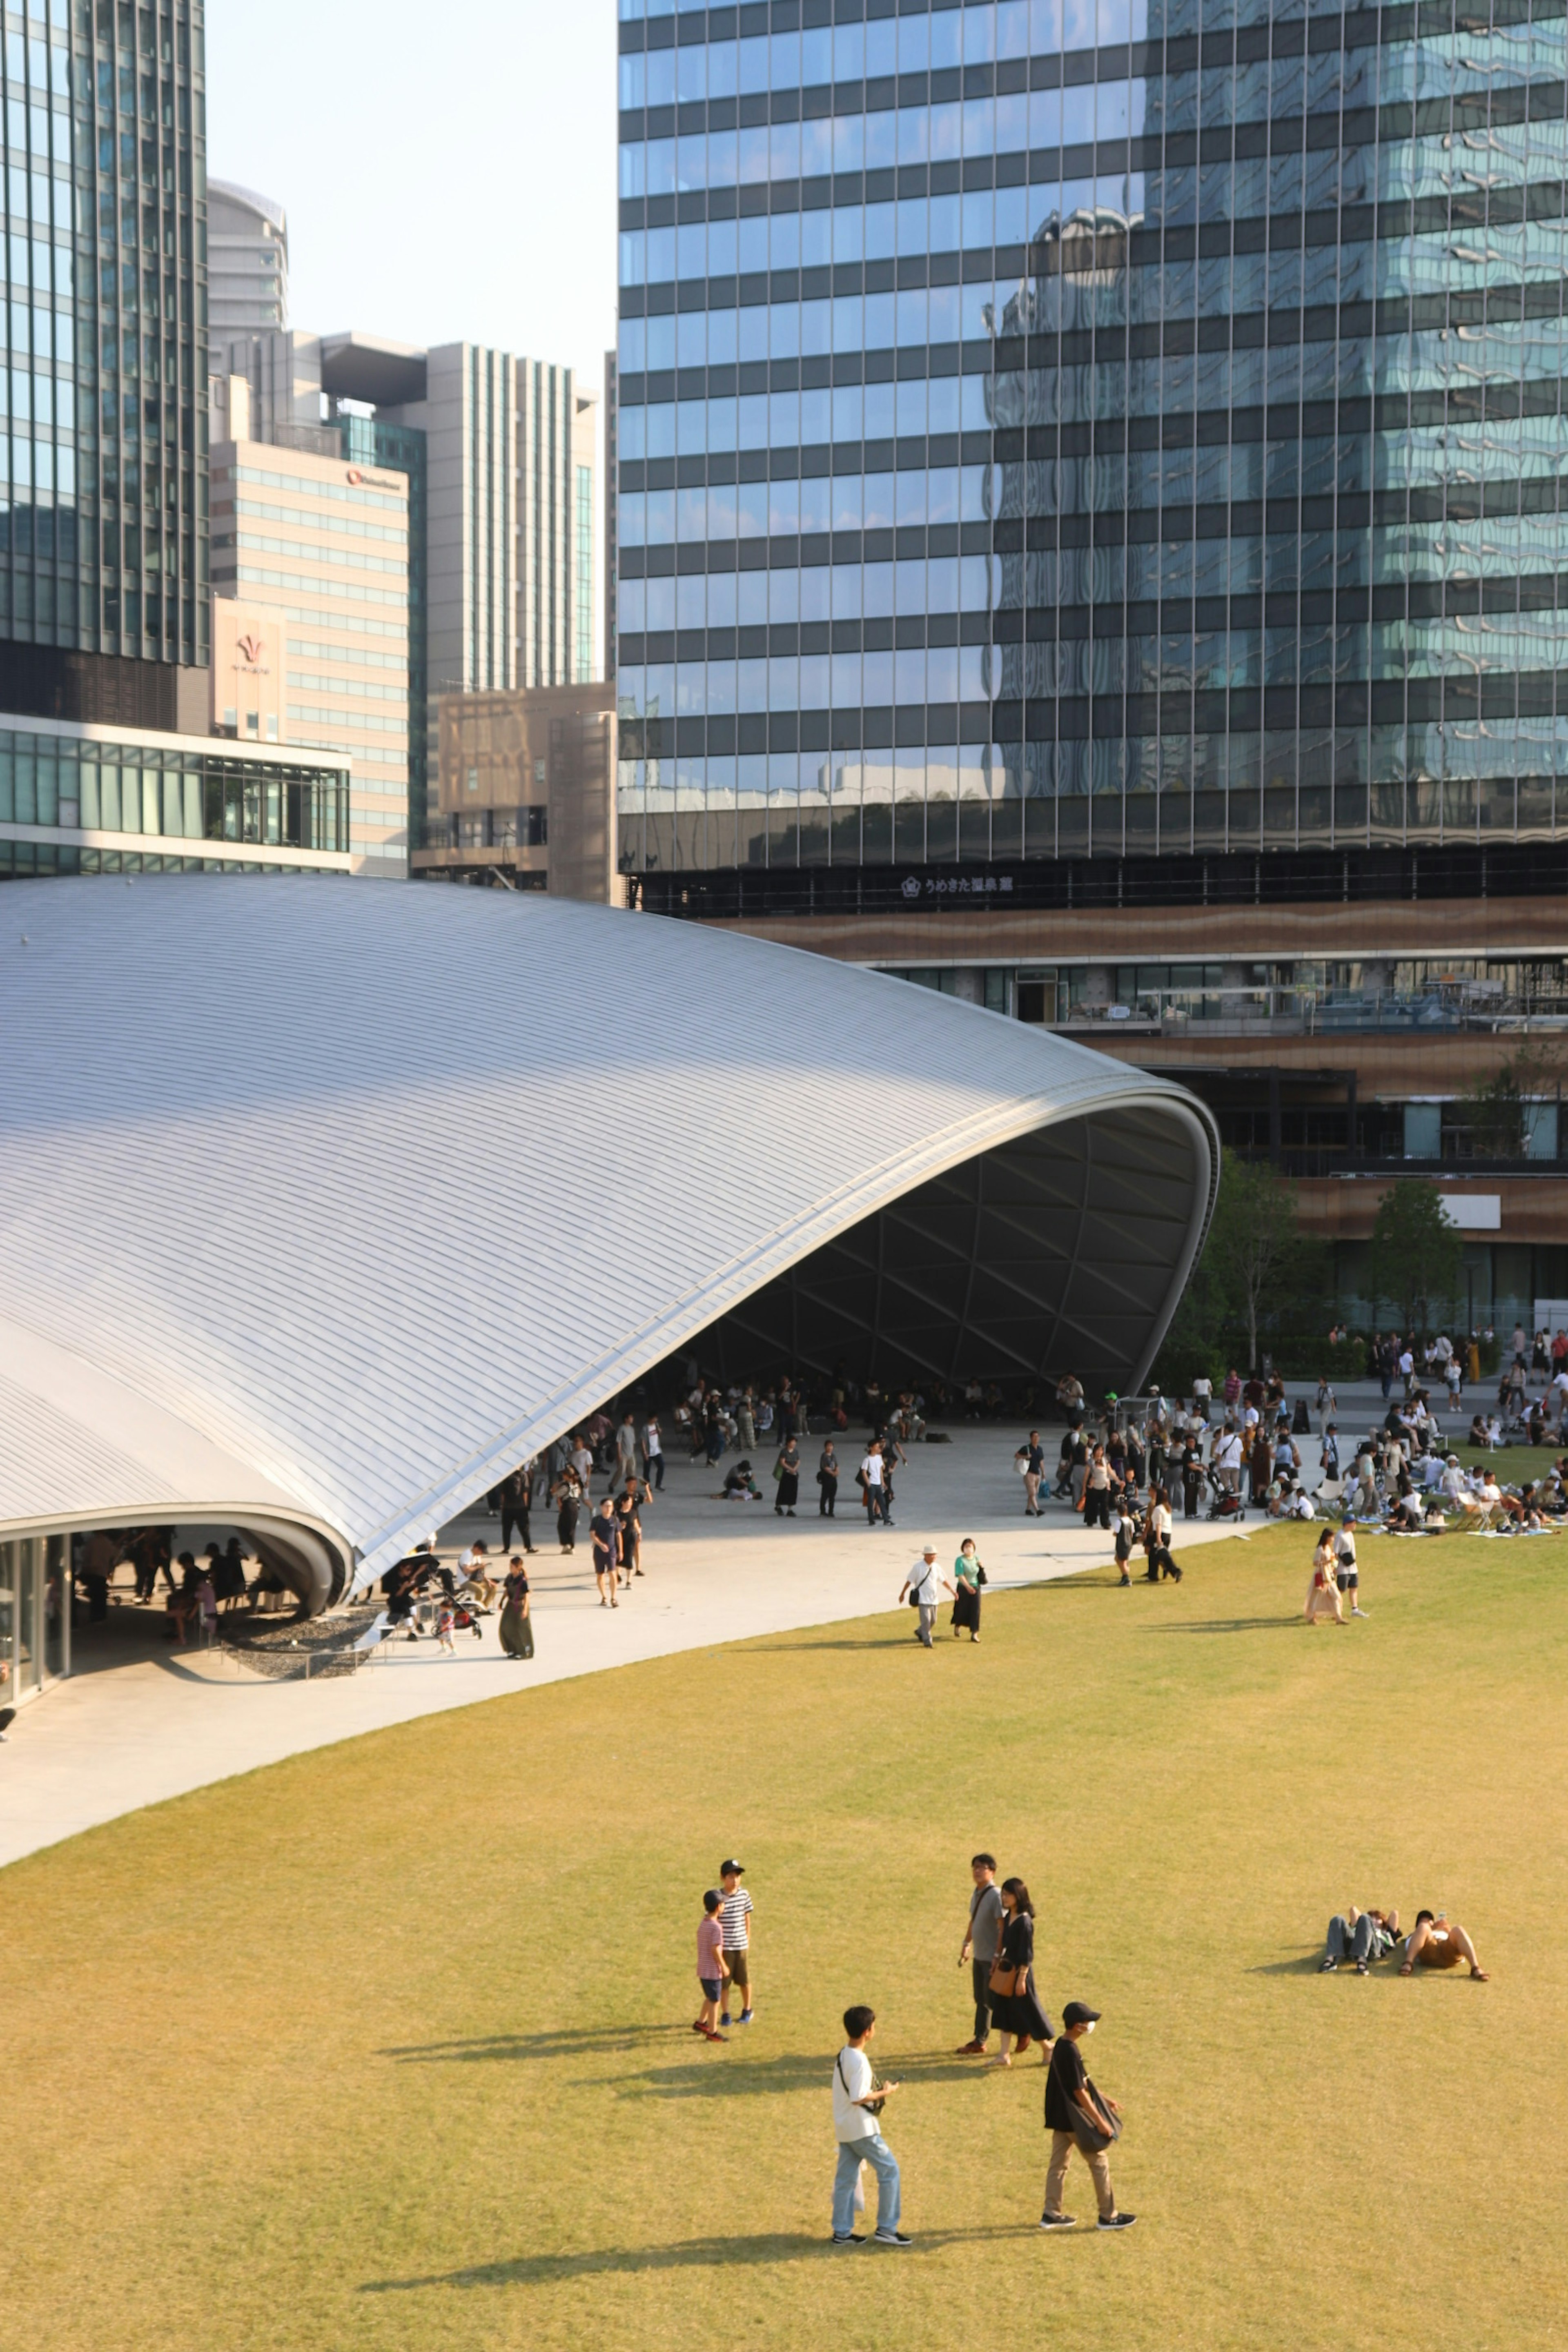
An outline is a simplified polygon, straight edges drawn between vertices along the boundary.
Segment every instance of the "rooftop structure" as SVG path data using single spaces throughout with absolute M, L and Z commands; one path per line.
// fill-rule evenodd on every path
M 380 1573 L 410 1544 L 679 1349 L 726 1376 L 848 1365 L 857 1375 L 1014 1378 L 1074 1367 L 1089 1386 L 1128 1388 L 1147 1370 L 1203 1236 L 1218 1169 L 1213 1120 L 1189 1095 L 1061 1039 L 828 960 L 620 911 L 496 891 L 402 891 L 145 878 L 124 887 L 66 881 L 13 887 L 0 960 L 8 1078 L 1 1107 L 0 1538 L 192 1517 L 258 1531 L 310 1607 Z M 593 1038 L 594 1079 L 607 1102 L 636 1101 L 636 1123 L 610 1120 L 589 1150 L 559 1149 L 584 1119 L 578 1037 Z M 573 1234 L 615 1252 L 614 1280 L 563 1283 L 560 1251 Z M 464 1148 L 479 1133 L 509 1138 L 501 1153 Z M 178 939 L 178 954 L 147 954 L 147 940 Z

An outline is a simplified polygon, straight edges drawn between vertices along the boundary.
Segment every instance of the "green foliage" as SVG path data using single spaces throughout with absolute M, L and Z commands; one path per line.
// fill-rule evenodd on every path
M 1304 1333 L 1327 1314 L 1326 1251 L 1300 1234 L 1295 1188 L 1271 1164 L 1227 1154 L 1222 1164 L 1219 1192 L 1209 1234 L 1158 1360 L 1156 1374 L 1172 1393 L 1186 1393 L 1195 1372 L 1205 1372 L 1218 1384 L 1231 1362 L 1243 1370 L 1255 1370 L 1273 1333 Z M 1319 1352 L 1327 1360 L 1326 1339 Z
M 1373 1234 L 1370 1269 L 1374 1306 L 1384 1300 L 1394 1308 L 1402 1330 L 1425 1332 L 1448 1318 L 1462 1279 L 1463 1246 L 1458 1229 L 1450 1223 L 1435 1183 L 1407 1179 L 1395 1183 L 1382 1196 Z
M 1514 1160 L 1527 1158 L 1534 1103 L 1559 1088 L 1563 1073 L 1561 1060 L 1549 1045 L 1529 1039 L 1502 1063 L 1493 1076 L 1459 1097 L 1458 1106 L 1473 1154 L 1481 1159 Z

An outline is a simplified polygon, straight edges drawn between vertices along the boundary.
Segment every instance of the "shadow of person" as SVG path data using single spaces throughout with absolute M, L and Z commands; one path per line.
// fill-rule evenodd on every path
M 1299 1611 L 1290 1615 L 1280 1617 L 1259 1617 L 1192 1622 L 1165 1625 L 1153 1629 L 1163 1633 L 1185 1635 L 1231 1633 L 1258 1630 L 1286 1630 L 1303 1622 Z
M 1246 1971 L 1250 1974 L 1281 1974 L 1305 1977 L 1321 1971 L 1324 1948 L 1319 1943 L 1299 1957 L 1279 1959 L 1272 1962 L 1255 1964 Z
M 539 2286 L 611 2274 L 636 2274 L 688 2268 L 762 2265 L 816 2259 L 842 2261 L 826 2226 L 819 2236 L 797 2231 L 704 2237 L 639 2248 L 608 2248 L 573 2253 L 521 2255 L 423 2275 L 362 2282 L 357 2292 L 368 2294 L 416 2292 L 426 2289 Z M 914 2250 L 936 2250 L 954 2244 L 1033 2237 L 1038 2226 L 1032 2221 L 969 2230 L 959 2229 L 919 2233 Z
M 384 2047 L 378 2054 L 404 2063 L 465 2063 L 541 2060 L 563 2055 L 627 2052 L 643 2043 L 674 2042 L 689 2032 L 685 2022 L 664 2025 L 626 2025 L 448 2039 L 429 2043 Z

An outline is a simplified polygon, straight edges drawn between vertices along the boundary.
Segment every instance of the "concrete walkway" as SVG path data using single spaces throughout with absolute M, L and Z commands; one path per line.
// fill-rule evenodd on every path
M 821 1440 L 811 1441 L 797 1520 L 781 1522 L 768 1506 L 713 1500 L 721 1475 L 671 1458 L 665 1489 L 645 1514 L 644 1575 L 614 1612 L 598 1606 L 585 1529 L 570 1559 L 557 1549 L 552 1514 L 534 1517 L 533 1612 L 538 1655 L 526 1663 L 500 1653 L 493 1617 L 448 1658 L 430 1641 L 392 1643 L 353 1677 L 284 1683 L 260 1677 L 227 1654 L 169 1651 L 151 1626 L 127 1624 L 78 1643 L 78 1673 L 22 1709 L 0 1756 L 0 1864 L 141 1807 L 297 1753 L 418 1717 L 614 1665 L 886 1611 L 889 1640 L 908 1639 L 913 1616 L 896 1603 L 903 1578 L 928 1538 L 946 1571 L 964 1535 L 974 1535 L 993 1590 L 1026 1585 L 1110 1560 L 1110 1540 L 1052 1502 L 1040 1520 L 1024 1518 L 1011 1430 L 962 1428 L 948 1444 L 916 1445 L 898 1479 L 894 1528 L 868 1530 L 852 1480 L 859 1446 L 845 1444 L 837 1520 L 818 1518 L 814 1472 Z M 497 1523 L 471 1516 L 441 1531 L 444 1555 L 479 1535 L 497 1549 Z M 1232 1526 L 1177 1522 L 1177 1555 L 1237 1532 Z M 768 1456 L 758 1451 L 761 1482 L 772 1496 Z

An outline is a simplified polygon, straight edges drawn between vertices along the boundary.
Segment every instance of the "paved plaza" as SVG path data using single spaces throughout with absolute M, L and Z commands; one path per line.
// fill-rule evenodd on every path
M 670 1456 L 665 1489 L 645 1515 L 644 1576 L 614 1612 L 597 1604 L 584 1513 L 574 1555 L 561 1556 L 551 1513 L 535 1514 L 533 1583 L 537 1657 L 527 1663 L 503 1656 L 491 1617 L 479 1642 L 460 1634 L 455 1658 L 441 1654 L 433 1640 L 391 1643 L 353 1678 L 268 1680 L 226 1654 L 174 1651 L 162 1639 L 161 1612 L 115 1611 L 111 1628 L 78 1633 L 74 1676 L 22 1710 L 0 1757 L 0 1864 L 133 1809 L 321 1745 L 533 1685 L 727 1642 L 887 1612 L 889 1641 L 907 1637 L 912 1612 L 895 1611 L 900 1582 L 928 1537 L 947 1568 L 963 1536 L 975 1535 L 994 1591 L 1068 1574 L 1110 1558 L 1110 1540 L 1053 1502 L 1041 1520 L 1026 1519 L 1012 1457 L 1019 1432 L 989 1426 L 956 1428 L 947 1444 L 914 1445 L 898 1481 L 894 1527 L 868 1531 L 851 1477 L 859 1445 L 845 1442 L 837 1519 L 818 1518 L 813 1472 L 821 1440 L 811 1441 L 797 1520 L 780 1522 L 768 1503 L 726 1504 L 713 1498 L 723 1474 Z M 440 1531 L 444 1557 L 479 1535 L 497 1549 L 498 1523 L 471 1514 Z M 1176 1553 L 1236 1532 L 1228 1527 L 1178 1523 Z M 767 1455 L 757 1454 L 762 1482 L 771 1494 Z

